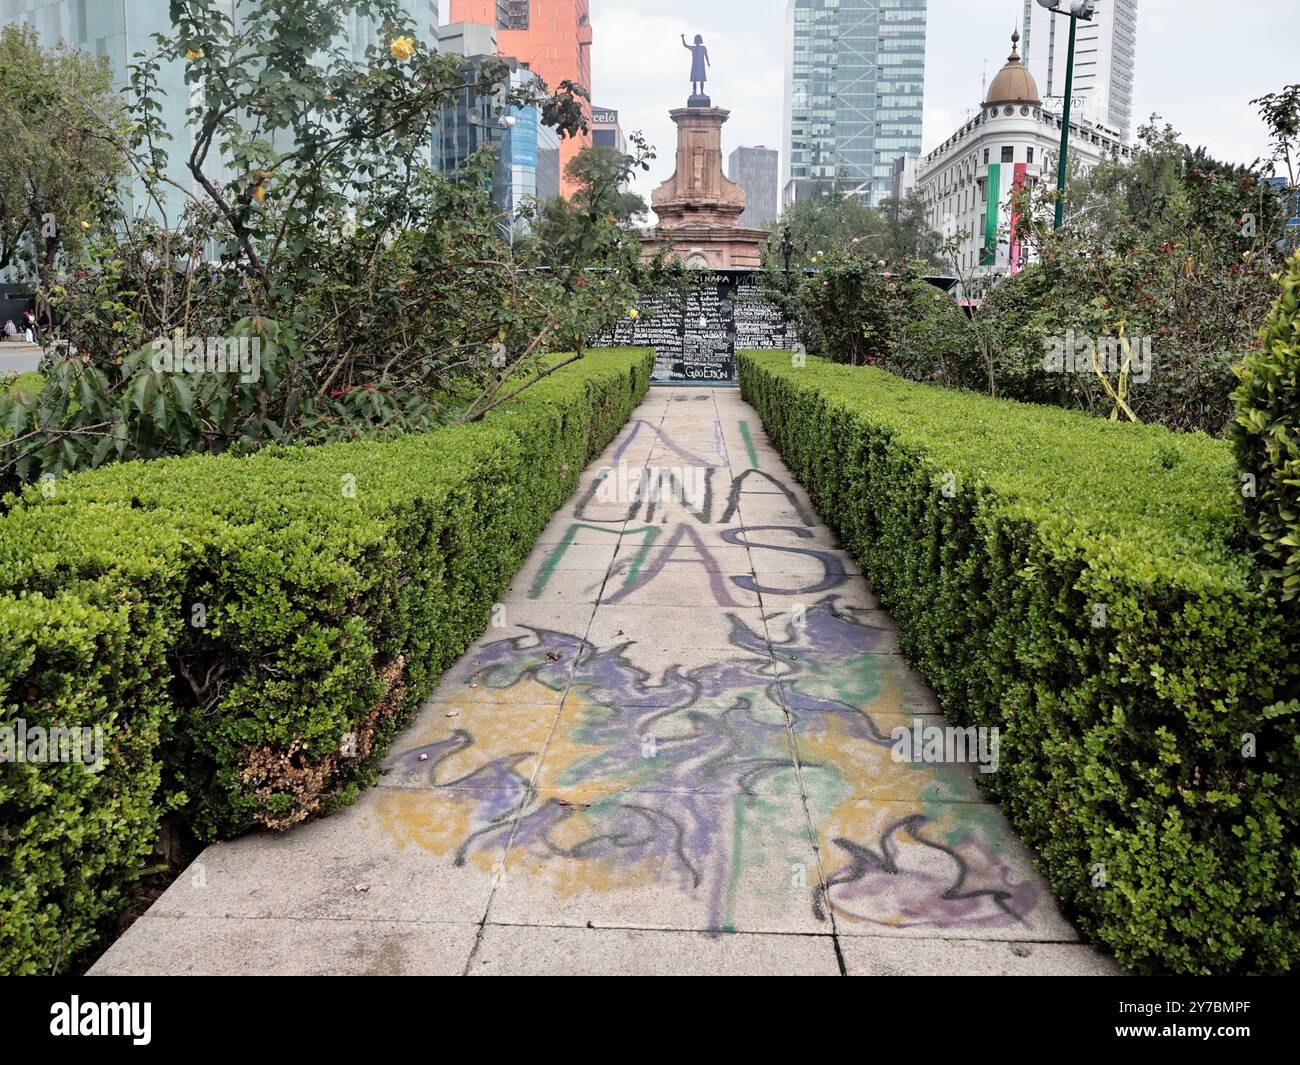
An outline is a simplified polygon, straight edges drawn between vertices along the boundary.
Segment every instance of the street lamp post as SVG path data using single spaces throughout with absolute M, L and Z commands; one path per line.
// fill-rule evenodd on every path
M 1057 6 L 1057 0 L 1037 0 L 1039 5 L 1053 13 L 1067 15 L 1070 21 L 1065 92 L 1062 114 L 1062 133 L 1058 164 L 1058 176 L 1057 181 L 1058 197 L 1055 216 L 1055 228 L 1060 229 L 1064 223 L 1065 195 L 1068 153 L 1068 142 L 1072 99 L 1077 20 L 1091 20 L 1095 11 L 1095 0 L 1072 0 L 1068 10 Z
M 782 237 L 780 249 L 784 264 L 785 275 L 789 276 L 791 258 L 795 249 L 791 236 L 789 226 L 787 225 L 782 228 Z

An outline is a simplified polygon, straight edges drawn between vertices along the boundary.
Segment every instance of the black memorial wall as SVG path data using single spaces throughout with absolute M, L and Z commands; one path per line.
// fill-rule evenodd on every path
M 761 274 L 755 270 L 698 271 L 684 296 L 674 294 L 644 298 L 638 305 L 638 317 L 629 317 L 592 338 L 591 345 L 651 347 L 656 353 L 654 379 L 658 381 L 733 381 L 736 377 L 735 354 L 737 350 L 787 348 L 797 343 L 797 333 L 776 305 L 763 295 Z

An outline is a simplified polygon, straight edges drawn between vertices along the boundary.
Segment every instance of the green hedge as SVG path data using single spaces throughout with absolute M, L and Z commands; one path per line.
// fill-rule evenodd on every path
M 485 627 L 490 611 L 551 515 L 573 491 L 582 470 L 624 424 L 648 386 L 652 355 L 626 351 L 593 351 L 494 412 L 483 422 L 381 444 L 357 443 L 267 452 L 243 459 L 209 456 L 116 465 L 64 479 L 49 498 L 32 486 L 0 521 L 0 700 L 6 721 L 105 723 L 106 768 L 96 776 L 74 766 L 5 767 L 0 805 L 0 972 L 49 972 L 92 943 L 153 844 L 161 814 L 177 809 L 205 840 L 259 827 L 283 828 L 349 801 L 370 781 L 388 742 L 446 668 Z
M 1262 350 L 1246 358 L 1238 370 L 1241 383 L 1234 396 L 1236 413 L 1230 432 L 1242 469 L 1255 478 L 1256 492 L 1245 495 L 1267 580 L 1276 581 L 1285 601 L 1300 604 L 1300 252 L 1296 253 L 1280 276 L 1281 293 L 1262 332 Z
M 820 512 L 839 533 L 899 626 L 902 648 L 937 690 L 946 712 L 957 724 L 1001 728 L 1001 769 L 985 780 L 1038 858 L 1058 897 L 1085 930 L 1138 972 L 1288 972 L 1300 957 L 1300 739 L 1294 694 L 1300 672 L 1295 623 L 1257 589 L 1231 450 L 1225 442 L 911 383 L 876 369 L 842 367 L 811 358 L 802 369 L 785 353 L 744 353 L 739 360 L 743 393 Z M 1254 757 L 1242 752 L 1253 735 Z

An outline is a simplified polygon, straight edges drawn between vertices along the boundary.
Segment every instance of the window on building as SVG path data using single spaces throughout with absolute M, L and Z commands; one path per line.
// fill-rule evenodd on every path
M 1010 163 L 1014 162 L 1014 146 L 1003 146 L 1001 150 L 1001 163 Z
M 986 166 L 990 161 L 990 149 L 986 148 L 983 152 L 983 162 Z
M 501 28 L 515 30 L 528 30 L 530 26 L 529 0 L 507 0 L 505 15 Z
M 1035 151 L 1034 147 L 1027 147 L 1027 163 L 1031 165 L 1034 163 Z

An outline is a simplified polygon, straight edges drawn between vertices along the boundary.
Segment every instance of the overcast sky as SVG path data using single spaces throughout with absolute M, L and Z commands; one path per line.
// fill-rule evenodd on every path
M 672 172 L 676 135 L 667 110 L 684 104 L 689 91 L 690 55 L 681 48 L 680 34 L 703 34 L 713 63 L 709 91 L 714 103 L 733 112 L 723 131 L 725 155 L 738 145 L 765 145 L 781 150 L 786 0 L 591 0 L 594 104 L 619 110 L 624 130 L 643 130 L 660 153 L 653 169 L 636 187 L 645 196 Z M 1138 0 L 1135 125 L 1156 111 L 1194 144 L 1204 144 L 1214 156 L 1244 163 L 1266 153 L 1267 135 L 1248 100 L 1300 80 L 1300 21 L 1295 0 Z M 980 101 L 986 59 L 989 79 L 999 69 L 1009 52 L 1009 36 L 1023 14 L 1023 0 L 929 0 L 923 148 L 927 151 L 943 141 Z

